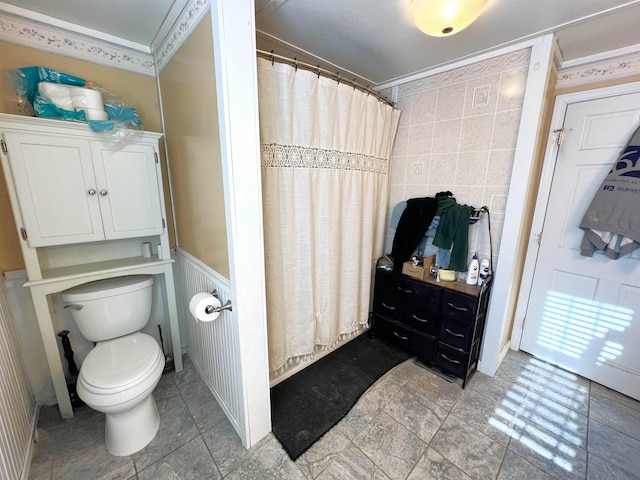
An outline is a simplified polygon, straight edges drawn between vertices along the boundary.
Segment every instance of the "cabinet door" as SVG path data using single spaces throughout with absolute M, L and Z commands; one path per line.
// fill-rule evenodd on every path
M 114 152 L 109 151 L 108 146 L 99 142 L 92 142 L 95 173 L 106 239 L 114 239 L 163 234 L 162 213 L 157 171 L 153 146 L 147 145 L 131 145 Z
M 88 141 L 43 134 L 36 135 L 19 133 L 5 132 L 4 137 L 7 144 L 9 161 L 14 179 L 21 212 L 28 237 L 29 247 L 36 247 L 96 241 L 104 239 L 99 203 L 91 158 L 90 146 Z

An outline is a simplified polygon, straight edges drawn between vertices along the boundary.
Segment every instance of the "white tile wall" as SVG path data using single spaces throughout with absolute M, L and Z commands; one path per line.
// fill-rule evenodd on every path
M 453 192 L 458 202 L 479 207 L 485 205 L 490 207 L 494 262 L 497 258 L 506 205 L 530 56 L 529 48 L 401 85 L 398 89 L 397 106 L 402 112 L 391 161 L 390 180 L 390 204 L 389 215 L 396 204 L 409 198 L 428 196 L 447 190 Z M 490 255 L 487 216 L 483 217 L 479 222 L 470 228 L 469 257 L 476 251 L 483 257 Z M 391 251 L 393 232 L 389 230 L 384 251 Z

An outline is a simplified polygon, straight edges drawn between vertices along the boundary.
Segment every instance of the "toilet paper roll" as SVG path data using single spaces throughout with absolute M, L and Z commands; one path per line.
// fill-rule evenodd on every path
M 86 108 L 102 110 L 104 109 L 102 97 L 101 93 L 98 91 L 81 87 L 70 87 L 70 91 L 73 107 L 82 109 Z
M 76 112 L 81 110 L 84 111 L 86 120 L 92 120 L 101 121 L 108 120 L 108 116 L 107 112 L 101 109 L 85 108 L 76 108 Z
M 222 306 L 220 300 L 209 293 L 198 293 L 191 298 L 189 308 L 192 315 L 198 320 L 204 322 L 209 322 L 217 319 L 220 314 L 220 312 L 207 313 L 207 307 L 212 306 L 215 308 Z

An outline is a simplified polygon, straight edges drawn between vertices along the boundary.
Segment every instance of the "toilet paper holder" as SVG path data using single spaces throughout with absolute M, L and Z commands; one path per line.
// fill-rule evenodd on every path
M 232 310 L 232 303 L 230 300 L 226 300 L 228 301 L 223 305 L 216 307 L 212 305 L 208 305 L 205 309 L 205 313 L 208 314 L 216 313 L 220 313 L 225 310 L 233 311 Z M 217 290 L 213 290 L 210 294 L 219 299 Z

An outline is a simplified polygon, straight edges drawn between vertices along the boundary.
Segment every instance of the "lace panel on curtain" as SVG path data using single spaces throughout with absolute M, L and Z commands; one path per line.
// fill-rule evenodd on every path
M 291 167 L 316 168 L 365 171 L 380 174 L 388 174 L 389 164 L 389 159 L 375 157 L 362 154 L 297 146 L 273 144 L 261 145 L 261 158 L 263 167 Z

